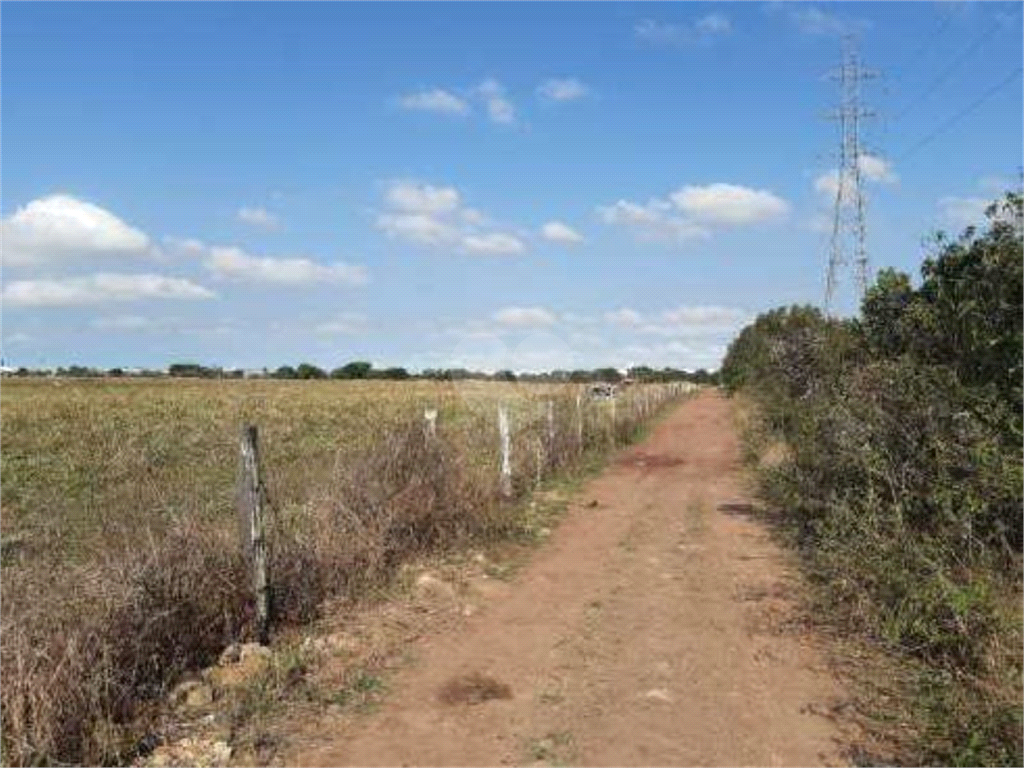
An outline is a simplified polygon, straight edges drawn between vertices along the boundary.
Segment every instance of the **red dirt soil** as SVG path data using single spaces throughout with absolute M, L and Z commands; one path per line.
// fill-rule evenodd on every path
M 478 765 L 525 764 L 645 765 L 844 765 L 838 726 L 820 714 L 839 693 L 812 636 L 790 626 L 800 582 L 791 564 L 748 511 L 731 402 L 709 390 L 667 416 L 645 442 L 620 453 L 611 467 L 581 490 L 550 540 L 509 584 L 494 584 L 485 606 L 462 623 L 417 642 L 417 662 L 395 673 L 380 709 L 341 723 L 326 719 L 283 757 L 288 765 Z

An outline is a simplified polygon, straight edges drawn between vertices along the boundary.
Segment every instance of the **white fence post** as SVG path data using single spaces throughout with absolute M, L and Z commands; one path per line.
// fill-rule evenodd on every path
M 509 498 L 512 494 L 512 483 L 510 457 L 510 432 L 508 416 L 504 405 L 499 405 L 498 412 L 501 454 L 500 485 L 501 494 Z
M 553 446 L 556 437 L 554 415 L 554 404 L 552 400 L 547 400 L 547 423 L 549 446 Z
M 425 433 L 429 440 L 436 436 L 436 424 L 438 412 L 436 409 L 427 409 L 424 411 L 425 427 Z

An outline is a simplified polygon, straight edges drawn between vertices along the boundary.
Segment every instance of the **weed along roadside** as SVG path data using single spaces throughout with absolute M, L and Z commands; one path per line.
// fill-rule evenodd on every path
M 456 392 L 421 382 L 364 387 L 332 382 L 181 382 L 72 383 L 57 390 L 47 382 L 5 385 L 4 523 L 25 542 L 3 565 L 3 750 L 6 763 L 221 763 L 240 750 L 255 760 L 273 746 L 251 727 L 282 701 L 323 701 L 314 673 L 318 656 L 356 653 L 363 645 L 339 632 L 307 639 L 308 629 L 330 612 L 379 600 L 403 588 L 438 597 L 447 587 L 410 582 L 409 564 L 472 547 L 507 547 L 544 538 L 557 505 L 544 499 L 550 488 L 592 469 L 609 451 L 640 436 L 643 424 L 697 389 L 687 384 L 634 385 L 607 402 L 590 398 L 573 387 L 470 384 Z M 369 658 L 345 680 L 330 683 L 327 706 L 369 708 L 384 692 L 378 659 Z M 91 434 L 91 450 L 82 452 L 22 409 L 40 409 Z M 66 474 L 50 482 L 38 470 L 38 456 L 63 457 Z M 515 564 L 490 560 L 479 567 L 499 580 Z M 497 414 L 501 403 L 508 434 L 503 439 Z

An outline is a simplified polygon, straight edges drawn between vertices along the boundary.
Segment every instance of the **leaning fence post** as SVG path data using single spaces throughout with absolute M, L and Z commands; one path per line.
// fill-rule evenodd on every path
M 501 453 L 500 486 L 501 493 L 506 497 L 510 497 L 512 493 L 510 454 L 510 433 L 508 416 L 504 405 L 499 405 L 498 413 Z
M 425 434 L 430 440 L 436 436 L 436 423 L 438 413 L 436 409 L 427 409 L 424 411 L 425 427 Z
M 243 428 L 240 442 L 241 464 L 238 499 L 240 517 L 243 524 L 243 545 L 251 565 L 256 608 L 257 635 L 260 643 L 266 645 L 269 639 L 269 587 L 267 546 L 263 504 L 263 488 L 260 475 L 257 426 L 247 425 Z

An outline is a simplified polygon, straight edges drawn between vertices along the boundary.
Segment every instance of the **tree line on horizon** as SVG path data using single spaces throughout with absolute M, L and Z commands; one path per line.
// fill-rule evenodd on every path
M 376 368 L 368 361 L 353 361 L 330 370 L 305 362 L 294 365 L 282 365 L 275 369 L 264 368 L 254 372 L 186 362 L 172 363 L 166 370 L 113 368 L 107 369 L 78 365 L 59 367 L 54 370 L 20 367 L 9 374 L 18 377 L 52 376 L 74 378 L 116 378 L 125 377 L 156 378 L 160 377 L 222 379 L 265 378 L 292 380 L 313 380 L 320 379 L 353 380 L 365 379 L 397 381 L 415 379 L 441 381 L 465 380 L 562 383 L 617 383 L 627 380 L 645 383 L 687 382 L 714 386 L 719 383 L 719 373 L 701 368 L 691 371 L 668 367 L 658 369 L 644 365 L 631 367 L 624 372 L 611 366 L 592 369 L 556 370 L 548 372 L 516 372 L 506 369 L 491 373 L 460 368 L 427 368 L 416 374 L 403 367 Z

